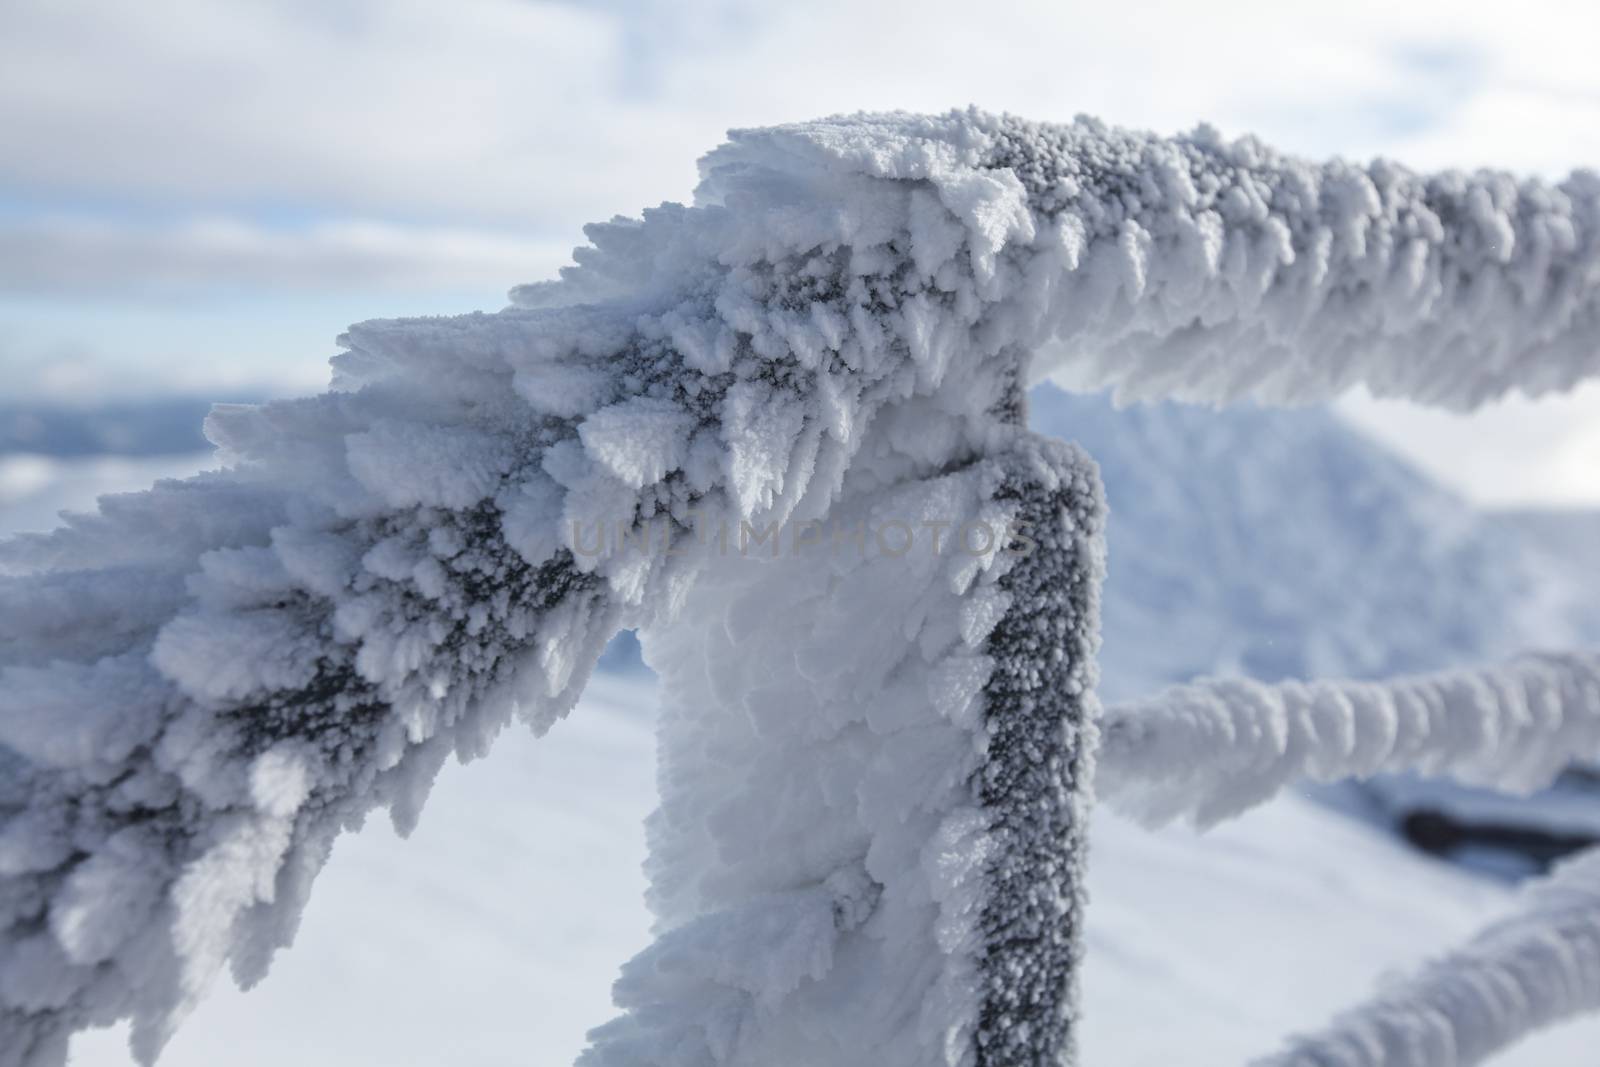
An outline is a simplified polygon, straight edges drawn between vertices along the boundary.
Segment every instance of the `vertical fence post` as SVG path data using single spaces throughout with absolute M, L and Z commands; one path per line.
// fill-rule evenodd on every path
M 983 917 L 983 996 L 977 1040 L 978 1067 L 1027 1067 L 1075 1063 L 1088 827 L 1098 707 L 1096 697 L 1100 586 L 1104 571 L 1103 502 L 1095 464 L 1079 448 L 1036 437 L 1010 456 L 994 499 L 1018 503 L 1018 519 L 1035 545 L 998 580 L 1010 603 L 985 644 L 995 667 L 983 692 L 988 753 L 977 784 L 995 844 Z
M 843 542 L 801 554 L 761 551 L 708 566 L 677 618 L 646 635 L 647 652 L 662 673 L 660 807 L 650 820 L 650 903 L 658 918 L 657 941 L 626 966 L 614 992 L 624 1015 L 596 1032 L 585 1066 L 795 1067 L 1042 1067 L 1073 1062 L 1095 707 L 1093 698 L 1103 510 L 1096 469 L 1082 450 L 1011 427 L 993 452 L 950 471 L 843 500 L 826 522 Z

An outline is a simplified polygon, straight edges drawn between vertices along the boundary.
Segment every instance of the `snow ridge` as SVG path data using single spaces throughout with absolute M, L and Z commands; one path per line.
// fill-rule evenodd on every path
M 1151 698 L 1110 708 L 1103 721 L 1098 796 L 1105 802 L 1153 826 L 1182 817 L 1203 828 L 1265 802 L 1286 785 L 1306 777 L 1324 781 L 1410 770 L 1509 791 L 1531 792 L 1550 784 L 1575 756 L 1600 751 L 1600 653 L 1530 654 L 1499 666 L 1448 671 L 1373 682 L 1327 680 L 1265 684 L 1246 679 L 1213 679 L 1167 689 Z

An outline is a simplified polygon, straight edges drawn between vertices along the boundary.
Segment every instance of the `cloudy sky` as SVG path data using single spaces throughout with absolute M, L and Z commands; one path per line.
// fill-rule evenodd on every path
M 1600 14 L 1575 3 L 1122 3 L 770 2 L 454 0 L 429 4 L 372 0 L 293 2 L 8 0 L 0 6 L 0 377 L 8 397 L 204 390 L 220 396 L 318 388 L 341 327 L 365 317 L 499 308 L 510 285 L 550 275 L 580 240 L 583 222 L 690 195 L 696 157 L 730 129 L 862 109 L 942 110 L 971 103 L 1049 120 L 1087 111 L 1115 123 L 1172 132 L 1206 121 L 1311 156 L 1388 154 L 1419 168 L 1492 165 L 1551 176 L 1600 163 Z M 1481 501 L 1600 502 L 1600 389 L 1559 400 L 1506 404 L 1467 419 L 1353 398 L 1346 409 L 1363 424 Z

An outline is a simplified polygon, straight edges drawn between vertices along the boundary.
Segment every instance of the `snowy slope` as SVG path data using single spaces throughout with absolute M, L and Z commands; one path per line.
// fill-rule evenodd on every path
M 1533 556 L 1533 564 L 1546 578 L 1550 610 L 1578 620 L 1587 633 L 1600 633 L 1600 514 L 1591 510 L 1512 510 L 1493 514 L 1490 520 L 1525 546 Z
M 1103 693 L 1111 700 L 1204 673 L 1239 674 L 1269 681 L 1290 677 L 1368 677 L 1435 669 L 1507 655 L 1528 647 L 1564 647 L 1600 636 L 1600 621 L 1586 616 L 1568 595 L 1571 579 L 1509 525 L 1488 518 L 1322 408 L 1278 410 L 1239 407 L 1223 412 L 1171 403 L 1115 409 L 1099 397 L 1072 395 L 1044 385 L 1031 393 L 1031 423 L 1039 431 L 1079 441 L 1099 461 L 1110 507 L 1110 567 L 1104 609 Z
M 175 1065 L 568 1064 L 588 1027 L 611 1016 L 606 993 L 617 964 L 646 943 L 641 819 L 654 803 L 651 687 L 620 650 L 576 712 L 543 741 L 512 733 L 485 762 L 445 770 L 418 831 L 402 843 L 382 820 L 340 843 L 307 913 L 298 942 L 256 991 L 216 990 L 175 1039 L 162 1062 Z M 1551 537 L 1529 539 L 1512 520 L 1486 520 L 1320 410 L 1212 412 L 1169 405 L 1115 412 L 1103 401 L 1037 389 L 1032 400 L 1035 427 L 1082 442 L 1102 462 L 1112 507 L 1112 570 L 1106 598 L 1106 692 L 1115 698 L 1207 670 L 1261 675 L 1368 674 L 1435 667 L 1585 633 L 1584 603 L 1559 565 L 1568 547 Z M 1311 1027 L 1367 991 L 1377 976 L 1461 939 L 1507 900 L 1502 886 L 1416 855 L 1389 834 L 1294 795 L 1199 839 L 1181 830 L 1151 835 L 1104 815 L 1094 829 L 1085 1061 L 1096 1066 L 1235 1063 L 1271 1049 L 1288 1029 Z M 141 459 L 0 457 L 0 531 L 41 526 L 56 507 L 85 507 L 93 494 L 200 467 L 203 455 Z M 1580 1025 L 1520 1048 L 1505 1063 L 1552 1065 L 1587 1063 L 1600 1027 Z M 127 1064 L 120 1031 L 81 1039 L 75 1062 L 95 1067 Z

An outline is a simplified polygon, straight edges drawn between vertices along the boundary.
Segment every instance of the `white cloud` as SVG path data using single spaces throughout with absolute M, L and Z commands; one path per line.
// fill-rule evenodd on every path
M 3 175 L 16 185 L 96 196 L 144 197 L 202 204 L 253 201 L 345 205 L 366 214 L 426 213 L 433 216 L 552 222 L 632 202 L 631 153 L 671 139 L 671 132 L 619 114 L 597 116 L 588 105 L 610 97 L 621 58 L 615 20 L 574 8 L 484 0 L 445 5 L 171 0 L 158 5 L 72 0 L 16 0 L 0 9 L 0 143 L 6 143 Z M 692 158 L 678 164 L 691 174 Z
M 1600 155 L 1600 76 L 1587 53 L 1600 32 L 1600 17 L 1575 4 L 1522 3 L 1509 19 L 1503 5 L 1355 3 L 1128 4 L 931 0 L 874 4 L 821 0 L 802 5 L 671 2 L 589 5 L 467 0 L 449 4 L 168 0 L 160 5 L 70 0 L 13 0 L 0 8 L 0 176 L 17 186 L 209 204 L 249 201 L 339 203 L 365 214 L 507 221 L 568 233 L 580 222 L 689 194 L 694 157 L 734 127 L 861 109 L 939 110 L 972 102 L 1051 119 L 1089 110 L 1112 121 L 1170 131 L 1204 119 L 1308 152 L 1362 155 L 1390 149 L 1425 161 L 1558 168 Z M 1430 131 L 1391 122 L 1421 108 Z M 1449 58 L 1473 57 L 1467 80 Z
M 1379 440 L 1399 450 L 1434 477 L 1479 503 L 1500 507 L 1546 505 L 1569 506 L 1600 506 L 1600 383 L 1590 383 L 1567 395 L 1531 400 L 1511 397 L 1467 416 L 1394 401 L 1377 401 L 1361 394 L 1341 402 L 1341 411 Z
M 339 221 L 298 228 L 268 228 L 222 217 L 197 218 L 165 226 L 116 224 L 93 219 L 50 217 L 0 225 L 0 288 L 23 294 L 185 296 L 217 290 L 351 290 L 434 291 L 464 288 L 505 290 L 522 281 L 549 276 L 569 258 L 567 246 L 458 228 L 403 226 L 379 222 Z

